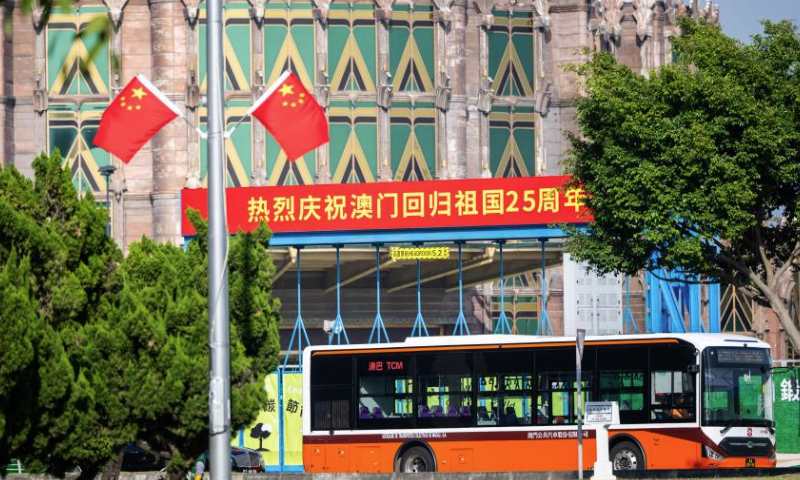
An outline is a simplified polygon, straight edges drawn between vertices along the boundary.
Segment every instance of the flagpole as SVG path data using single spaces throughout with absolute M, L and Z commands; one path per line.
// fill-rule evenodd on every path
M 230 387 L 230 353 L 227 264 L 226 260 L 228 235 L 226 226 L 225 193 L 224 138 L 224 95 L 222 31 L 222 0 L 208 0 L 207 4 L 208 132 L 208 149 L 209 275 L 209 333 L 211 365 L 209 390 L 209 415 L 210 425 L 209 434 L 210 452 L 209 459 L 211 480 L 229 480 L 231 476 Z

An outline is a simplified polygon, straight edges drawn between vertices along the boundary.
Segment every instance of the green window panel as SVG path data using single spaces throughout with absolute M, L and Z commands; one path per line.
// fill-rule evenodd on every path
M 291 69 L 310 91 L 315 83 L 314 73 L 315 69 L 315 29 L 311 3 L 291 2 L 288 6 L 284 3 L 267 3 L 264 22 L 264 63 L 265 81 L 268 86 L 277 79 L 283 71 Z
M 501 106 L 494 106 L 490 115 L 489 139 L 490 143 L 490 168 L 494 177 L 518 177 L 532 175 L 535 171 L 535 118 L 534 109 L 529 107 L 519 107 L 513 108 Z
M 223 45 L 225 62 L 225 89 L 231 91 L 249 91 L 252 61 L 251 54 L 252 23 L 249 12 L 249 5 L 246 1 L 242 2 L 225 2 L 223 13 L 224 31 Z M 207 42 L 206 38 L 207 26 L 205 2 L 200 4 L 199 21 L 197 31 L 198 75 L 201 91 L 207 91 L 207 71 L 206 58 Z
M 394 5 L 392 19 L 389 25 L 390 59 L 390 70 L 393 76 L 393 83 L 394 91 L 433 92 L 435 88 L 435 54 L 436 46 L 435 42 L 432 6 L 422 6 Z
M 393 102 L 391 110 L 390 124 L 391 146 L 391 167 L 394 179 L 398 181 L 417 181 L 433 179 L 435 174 L 436 150 L 436 116 L 435 105 L 431 103 L 417 103 L 413 106 L 406 102 Z
M 493 87 L 498 96 L 519 96 L 532 97 L 534 89 L 534 46 L 535 38 L 533 26 L 534 15 L 530 12 L 523 12 L 515 11 L 512 15 L 507 11 L 495 11 L 494 22 L 488 33 L 488 42 L 489 46 L 488 63 L 489 74 L 494 80 Z
M 101 34 L 97 29 L 107 16 L 107 9 L 102 6 L 89 6 L 70 9 L 56 8 L 50 17 L 46 32 L 46 71 L 47 88 L 51 95 L 107 95 L 110 75 L 110 54 L 108 41 L 102 41 Z
M 111 159 L 108 153 L 93 144 L 93 140 L 98 128 L 101 116 L 107 105 L 106 103 L 84 103 L 79 107 L 74 104 L 51 104 L 47 114 L 48 130 L 48 152 L 53 153 L 57 148 L 64 158 L 64 165 L 69 168 L 76 189 L 80 192 L 92 191 L 95 195 L 104 194 L 107 186 L 104 178 L 99 172 L 99 168 L 110 164 Z
M 539 299 L 538 288 L 534 273 L 528 272 L 522 274 L 506 277 L 504 289 L 504 305 L 507 318 L 512 326 L 512 333 L 527 335 L 535 335 L 538 325 L 538 307 Z M 500 280 L 493 282 L 492 309 L 492 326 L 493 332 L 503 307 L 503 299 L 500 295 Z
M 333 101 L 329 109 L 330 151 L 330 164 L 333 183 L 355 183 L 374 182 L 377 177 L 377 108 L 374 103 L 364 102 L 356 102 L 353 106 L 348 102 L 341 102 Z
M 332 91 L 375 91 L 376 65 L 376 30 L 372 2 L 349 5 L 344 3 L 332 3 L 330 7 L 328 26 L 328 69 Z
M 226 103 L 225 114 L 225 130 L 244 117 L 243 121 L 225 141 L 227 187 L 240 187 L 249 186 L 252 173 L 252 117 L 245 114 L 252 103 L 248 100 L 231 100 Z M 203 186 L 207 186 L 208 159 L 207 154 L 207 139 L 200 139 L 201 179 Z M 201 130 L 208 131 L 207 119 L 207 107 L 200 107 L 200 114 Z
M 288 160 L 285 153 L 271 135 L 265 129 L 265 156 L 267 169 L 268 185 L 308 185 L 314 183 L 316 167 L 315 154 L 316 149 L 293 161 Z

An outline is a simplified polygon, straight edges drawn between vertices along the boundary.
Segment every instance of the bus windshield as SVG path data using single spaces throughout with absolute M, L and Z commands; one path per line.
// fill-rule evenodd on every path
M 737 426 L 772 426 L 772 404 L 770 372 L 770 358 L 768 349 L 732 347 L 707 348 L 704 355 L 703 400 L 703 425 L 732 427 Z

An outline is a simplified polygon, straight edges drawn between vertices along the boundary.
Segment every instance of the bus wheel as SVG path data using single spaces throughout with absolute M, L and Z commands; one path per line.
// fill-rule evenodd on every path
M 430 452 L 425 447 L 412 447 L 403 454 L 400 463 L 399 471 L 402 473 L 418 473 L 433 472 L 436 470 L 433 458 Z
M 639 448 L 634 443 L 626 441 L 622 441 L 610 449 L 610 461 L 612 462 L 613 470 L 636 470 L 644 468 L 643 461 L 643 456 Z

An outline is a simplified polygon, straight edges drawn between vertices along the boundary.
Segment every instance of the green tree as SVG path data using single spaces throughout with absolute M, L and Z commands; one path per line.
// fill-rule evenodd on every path
M 18 457 L 31 469 L 61 475 L 68 467 L 81 466 L 84 478 L 92 478 L 103 468 L 105 478 L 117 477 L 125 444 L 142 439 L 169 460 L 169 472 L 178 478 L 206 448 L 208 437 L 208 339 L 207 226 L 196 212 L 189 212 L 199 236 L 185 249 L 144 240 L 132 246 L 125 260 L 112 240 L 105 236 L 106 212 L 96 204 L 90 193 L 80 200 L 59 154 L 43 156 L 34 161 L 35 183 L 11 167 L 0 171 L 0 304 L 0 466 Z M 271 234 L 264 224 L 256 232 L 231 238 L 229 257 L 231 345 L 232 421 L 237 428 L 253 422 L 266 401 L 264 376 L 276 367 L 278 354 L 279 301 L 271 296 L 274 267 L 266 251 Z
M 108 455 L 117 432 L 97 429 L 100 419 L 92 386 L 84 370 L 75 366 L 72 359 L 81 346 L 76 340 L 85 326 L 102 319 L 106 298 L 113 288 L 109 280 L 122 257 L 115 244 L 103 234 L 107 213 L 96 205 L 90 193 L 79 200 L 68 172 L 62 168 L 62 159 L 57 152 L 52 157 L 42 156 L 34 160 L 35 184 L 12 167 L 0 169 L 0 299 L 0 340 L 3 346 L 0 355 L 0 465 L 5 465 L 11 457 L 18 457 L 34 468 L 60 475 L 68 466 L 79 465 L 89 474 L 95 471 Z
M 158 245 L 147 239 L 131 246 L 129 254 L 119 272 L 122 287 L 115 299 L 106 324 L 97 324 L 86 329 L 87 338 L 92 338 L 93 349 L 85 349 L 81 364 L 95 366 L 95 391 L 114 407 L 107 411 L 126 411 L 126 415 L 114 420 L 113 428 L 121 428 L 124 422 L 136 425 L 135 438 L 145 441 L 144 446 L 168 461 L 168 473 L 179 479 L 208 446 L 208 372 L 209 358 L 208 335 L 207 226 L 195 211 L 189 213 L 198 233 L 198 239 L 191 242 L 185 250 L 171 245 Z M 274 267 L 267 253 L 270 231 L 262 224 L 256 232 L 248 234 L 241 233 L 231 239 L 229 255 L 232 423 L 236 429 L 253 422 L 266 401 L 264 377 L 276 367 L 278 354 L 279 301 L 271 296 Z M 117 458 L 107 474 L 114 477 L 119 467 Z
M 588 193 L 587 205 L 595 217 L 585 232 L 575 232 L 568 247 L 578 260 L 587 261 L 600 272 L 667 269 L 684 272 L 696 281 L 723 281 L 737 285 L 776 312 L 795 350 L 800 352 L 800 332 L 789 311 L 790 298 L 782 294 L 799 262 L 800 246 L 798 199 L 800 188 L 800 43 L 795 26 L 788 22 L 764 23 L 764 34 L 755 36 L 749 46 L 723 35 L 719 27 L 685 18 L 680 23 L 682 33 L 673 43 L 677 62 L 642 76 L 619 64 L 609 54 L 599 53 L 577 68 L 587 94 L 578 101 L 579 136 L 572 136 L 572 153 L 566 169 Z

